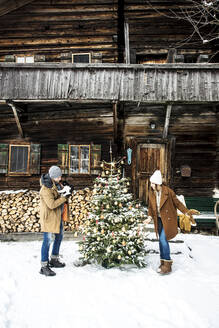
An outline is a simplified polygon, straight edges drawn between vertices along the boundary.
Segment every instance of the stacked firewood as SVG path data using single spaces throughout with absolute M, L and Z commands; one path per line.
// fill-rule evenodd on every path
M 39 207 L 40 199 L 39 192 L 27 190 L 16 193 L 4 193 L 4 192 L 0 194 L 0 233 L 28 232 L 40 232 L 39 211 Z M 85 219 L 88 214 L 90 201 L 92 196 L 92 191 L 88 188 L 84 188 L 86 189 L 75 191 L 74 194 L 69 198 L 70 214 L 70 222 L 64 224 L 64 229 L 68 231 L 77 231 L 79 227 Z

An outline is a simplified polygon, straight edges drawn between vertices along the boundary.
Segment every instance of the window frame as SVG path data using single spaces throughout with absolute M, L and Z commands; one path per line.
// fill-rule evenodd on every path
M 69 175 L 90 175 L 91 173 L 91 145 L 89 144 L 69 144 L 69 166 L 68 164 L 69 168 Z M 83 147 L 89 147 L 89 161 L 88 159 L 89 168 L 88 172 L 84 173 L 81 173 L 80 170 L 81 157 L 80 148 Z M 79 149 L 79 153 L 78 151 L 79 157 L 78 159 L 79 163 L 79 172 L 74 172 L 76 173 L 71 172 L 71 149 L 72 145 L 74 147 L 78 147 Z
M 8 175 L 11 176 L 30 176 L 30 147 L 31 149 L 30 145 L 26 144 L 9 144 L 9 151 L 8 168 Z M 27 171 L 25 172 L 17 172 L 11 171 L 11 150 L 13 146 L 16 147 L 27 147 L 28 149 L 27 166 Z
M 84 63 L 85 64 L 91 63 L 91 53 L 73 53 L 72 56 L 72 63 L 75 64 L 84 64 L 82 63 L 80 63 L 74 62 L 74 56 L 83 55 L 88 55 L 89 57 L 89 62 Z
M 20 63 L 21 64 L 25 64 L 34 63 L 35 61 L 34 55 L 16 55 L 16 63 L 19 63 L 18 60 L 18 58 L 24 58 L 24 63 Z M 29 62 L 27 63 L 26 59 L 29 57 L 33 57 L 33 62 Z

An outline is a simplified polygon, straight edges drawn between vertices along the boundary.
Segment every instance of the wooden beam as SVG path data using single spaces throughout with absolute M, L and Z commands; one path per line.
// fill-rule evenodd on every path
M 168 133 L 169 124 L 170 118 L 172 107 L 172 105 L 167 105 L 166 115 L 164 128 L 163 133 L 163 139 L 165 139 L 167 137 Z
M 129 37 L 129 25 L 126 21 L 124 24 L 124 28 L 125 42 L 125 62 L 126 64 L 130 64 L 130 52 Z
M 33 2 L 33 0 L 2 0 L 4 1 L 0 1 L 0 16 L 2 16 L 8 13 L 25 5 L 29 3 Z
M 113 105 L 113 120 L 114 136 L 114 143 L 118 142 L 117 141 L 118 129 L 118 102 L 114 102 Z
M 8 101 L 8 105 L 12 108 L 14 115 L 15 119 L 18 129 L 19 133 L 22 138 L 24 137 L 23 131 L 21 126 L 17 112 L 17 109 L 15 105 L 13 104 L 15 103 L 9 102 Z
M 19 112 L 23 113 L 24 112 L 24 108 L 23 110 L 19 105 L 18 107 L 16 103 L 15 105 L 15 102 L 11 100 L 7 100 L 6 103 L 11 106 L 13 105 L 16 109 L 17 112 Z

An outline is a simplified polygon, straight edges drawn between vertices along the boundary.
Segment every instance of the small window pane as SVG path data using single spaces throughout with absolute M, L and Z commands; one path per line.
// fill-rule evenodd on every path
M 17 57 L 16 59 L 17 63 L 25 63 L 25 57 Z
M 27 173 L 28 167 L 28 147 L 26 146 L 11 146 L 10 166 L 10 172 L 19 173 Z
M 73 63 L 89 63 L 90 61 L 90 55 L 88 54 L 73 54 Z
M 71 146 L 70 149 L 70 172 L 73 173 L 79 173 L 79 147 L 77 146 Z
M 81 153 L 80 154 L 81 163 L 80 164 L 80 173 L 89 173 L 89 146 L 81 146 L 80 149 Z
M 34 63 L 34 56 L 27 56 L 26 59 L 26 63 Z

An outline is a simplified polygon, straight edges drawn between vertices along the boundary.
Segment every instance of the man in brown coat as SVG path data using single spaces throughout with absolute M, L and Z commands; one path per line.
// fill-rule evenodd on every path
M 198 211 L 194 210 L 188 210 L 178 199 L 175 194 L 173 190 L 162 184 L 162 176 L 160 171 L 156 170 L 150 179 L 151 185 L 151 189 L 149 193 L 148 218 L 145 223 L 149 223 L 153 218 L 156 233 L 159 237 L 160 258 L 161 262 L 157 272 L 164 274 L 171 272 L 172 261 L 170 257 L 170 249 L 168 241 L 176 236 L 178 231 L 177 218 L 177 208 L 183 213 L 189 216 L 192 222 L 194 223 L 194 218 L 193 220 L 192 214 L 198 214 Z
M 59 192 L 63 187 L 60 182 L 62 174 L 61 169 L 57 166 L 51 166 L 48 173 L 41 176 L 40 205 L 40 217 L 41 231 L 45 233 L 43 233 L 43 241 L 41 251 L 41 268 L 40 273 L 47 276 L 54 276 L 56 273 L 49 268 L 52 267 L 60 268 L 65 266 L 65 264 L 59 261 L 59 251 L 61 243 L 63 236 L 63 225 L 62 218 L 63 206 L 67 201 L 68 197 L 60 196 Z M 49 249 L 52 242 L 52 237 L 53 233 L 55 237 L 52 249 L 51 259 L 49 262 Z

